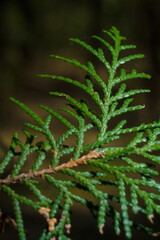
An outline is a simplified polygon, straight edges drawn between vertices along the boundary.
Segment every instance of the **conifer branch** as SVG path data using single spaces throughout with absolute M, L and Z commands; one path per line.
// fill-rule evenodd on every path
M 160 215 L 160 183 L 158 178 L 160 159 L 159 153 L 160 149 L 160 119 L 151 123 L 144 123 L 127 127 L 127 120 L 120 117 L 130 112 L 144 109 L 145 104 L 132 105 L 135 95 L 151 92 L 147 89 L 127 89 L 127 80 L 145 78 L 150 80 L 150 75 L 138 72 L 134 69 L 125 71 L 125 63 L 143 58 L 144 54 L 136 54 L 120 57 L 121 50 L 135 49 L 135 45 L 122 43 L 126 38 L 121 35 L 117 28 L 113 27 L 108 31 L 103 31 L 106 36 L 111 38 L 112 44 L 100 36 L 93 36 L 94 39 L 102 43 L 104 48 L 95 49 L 90 45 L 79 39 L 69 39 L 74 43 L 78 44 L 96 57 L 107 71 L 107 79 L 100 76 L 96 67 L 91 61 L 83 64 L 76 60 L 55 55 L 51 55 L 51 57 L 73 65 L 84 71 L 84 82 L 69 77 L 44 74 L 38 75 L 43 78 L 48 78 L 69 83 L 87 94 L 87 99 L 79 99 L 63 92 L 49 92 L 54 96 L 65 97 L 66 106 L 57 110 L 41 105 L 39 107 L 49 114 L 43 119 L 29 107 L 14 98 L 9 98 L 29 115 L 35 123 L 25 123 L 23 131 L 26 141 L 21 141 L 17 133 L 14 133 L 8 152 L 0 162 L 0 189 L 12 202 L 15 215 L 15 220 L 5 216 L 3 206 L 0 211 L 0 233 L 4 231 L 4 225 L 9 222 L 17 232 L 20 240 L 25 240 L 27 236 L 25 228 L 25 219 L 21 203 L 31 208 L 45 218 L 47 226 L 42 232 L 39 240 L 65 239 L 72 240 L 67 236 L 71 229 L 71 206 L 76 202 L 86 207 L 97 220 L 97 224 L 100 234 L 104 234 L 104 227 L 109 216 L 112 220 L 115 234 L 120 235 L 122 228 L 127 239 L 131 239 L 133 227 L 152 236 L 159 236 L 159 232 L 155 232 L 153 227 L 155 214 Z M 61 136 L 57 138 L 50 126 L 54 117 L 65 127 Z M 131 213 L 136 214 L 143 213 L 153 228 L 148 227 L 132 220 Z M 20 183 L 30 190 L 30 195 L 26 196 L 24 192 L 19 193 L 16 188 L 12 190 L 12 185 Z M 56 196 L 49 197 L 46 192 L 42 193 L 42 181 L 50 189 L 57 189 Z M 130 136 L 126 145 L 122 144 L 121 136 Z M 112 61 L 108 60 L 105 47 L 111 53 Z M 94 139 L 89 138 L 89 131 L 93 131 Z M 30 166 L 30 171 L 24 172 L 25 166 Z M 38 140 L 38 132 L 45 138 Z M 92 107 L 88 103 L 89 98 L 94 103 Z M 82 189 L 88 193 L 84 195 L 80 193 Z M 112 185 L 113 193 L 107 191 Z M 120 119 L 118 123 L 114 122 L 115 117 Z M 98 90 L 95 91 L 95 84 L 98 84 Z M 119 144 L 114 145 L 117 139 Z M 87 199 L 90 195 L 92 200 Z M 31 133 L 36 131 L 36 135 Z M 110 123 L 112 120 L 112 128 Z

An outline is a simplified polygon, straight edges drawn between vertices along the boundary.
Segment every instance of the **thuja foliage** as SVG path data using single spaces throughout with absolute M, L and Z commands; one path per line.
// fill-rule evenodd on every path
M 56 92 L 49 92 L 54 96 L 65 97 L 67 106 L 56 111 L 46 106 L 40 105 L 47 113 L 46 119 L 42 119 L 30 108 L 14 98 L 10 99 L 27 113 L 36 123 L 25 123 L 24 133 L 26 137 L 26 142 L 20 140 L 17 133 L 14 133 L 9 150 L 0 163 L 0 190 L 5 193 L 13 204 L 15 217 L 4 217 L 5 209 L 1 209 L 1 224 L 5 224 L 8 220 L 18 232 L 19 240 L 27 240 L 27 235 L 22 210 L 23 204 L 33 209 L 46 220 L 46 227 L 39 235 L 39 240 L 60 239 L 70 239 L 71 219 L 72 206 L 77 202 L 89 209 L 91 213 L 97 220 L 97 224 L 100 234 L 103 234 L 103 229 L 108 218 L 112 218 L 114 231 L 118 236 L 123 231 L 128 239 L 132 239 L 132 229 L 136 228 L 155 237 L 159 234 L 149 227 L 134 221 L 134 215 L 138 214 L 145 215 L 149 223 L 153 224 L 154 214 L 160 215 L 160 184 L 155 177 L 159 175 L 158 168 L 160 161 L 158 153 L 160 149 L 160 120 L 153 122 L 129 127 L 124 113 L 143 109 L 145 105 L 137 105 L 131 104 L 136 94 L 148 93 L 149 89 L 140 89 L 126 90 L 126 81 L 142 78 L 150 79 L 150 75 L 138 72 L 134 69 L 129 71 L 123 67 L 125 63 L 143 58 L 144 54 L 134 54 L 123 57 L 119 55 L 129 49 L 130 51 L 136 47 L 135 45 L 127 45 L 123 43 L 126 38 L 121 36 L 119 31 L 113 26 L 109 31 L 104 30 L 105 38 L 93 36 L 97 42 L 103 46 L 104 50 L 100 48 L 96 49 L 79 39 L 70 39 L 70 41 L 79 45 L 95 56 L 107 71 L 104 79 L 97 73 L 96 68 L 91 61 L 83 65 L 77 60 L 54 55 L 50 57 L 72 64 L 85 72 L 83 82 L 63 76 L 51 75 L 40 75 L 40 77 L 63 81 L 77 87 L 88 96 L 87 100 L 74 98 L 71 94 Z M 53 117 L 65 126 L 63 134 L 57 139 L 51 129 Z M 48 196 L 41 187 L 42 183 L 52 192 L 54 197 Z M 19 193 L 15 188 L 16 184 L 24 185 L 24 192 Z M 129 140 L 125 146 L 121 139 L 125 134 Z M 89 98 L 95 103 L 96 109 L 88 104 Z M 86 139 L 87 134 L 93 131 L 94 138 Z M 24 171 L 28 161 L 31 168 L 28 172 Z M 27 187 L 30 191 L 29 197 L 24 194 Z M 39 134 L 44 136 L 44 140 L 37 140 Z M 76 139 L 75 143 L 68 140 L 71 138 Z M 112 193 L 108 192 L 109 186 L 113 189 Z M 112 60 L 106 56 L 112 55 Z M 118 123 L 114 120 L 120 118 Z

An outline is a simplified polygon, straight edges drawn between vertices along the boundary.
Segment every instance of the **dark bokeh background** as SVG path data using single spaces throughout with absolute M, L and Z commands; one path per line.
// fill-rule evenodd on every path
M 146 108 L 140 116 L 141 120 L 151 121 L 157 118 L 160 114 L 160 98 L 159 94 L 160 82 L 160 1 L 156 0 L 66 0 L 9 0 L 1 0 L 0 3 L 0 143 L 1 157 L 5 153 L 14 130 L 20 130 L 26 117 L 14 104 L 9 101 L 9 97 L 13 96 L 31 106 L 35 110 L 39 111 L 36 106 L 41 103 L 51 105 L 52 98 L 47 95 L 48 91 L 57 90 L 62 91 L 66 84 L 60 84 L 56 81 L 40 79 L 35 76 L 40 73 L 55 73 L 80 79 L 78 71 L 71 66 L 51 59 L 47 56 L 54 54 L 70 57 L 76 57 L 84 61 L 88 59 L 87 52 L 81 48 L 76 48 L 76 45 L 69 43 L 68 37 L 77 37 L 90 43 L 95 44 L 91 37 L 94 34 L 101 34 L 101 29 L 109 29 L 113 24 L 121 31 L 122 35 L 126 36 L 129 43 L 133 43 L 137 45 L 138 52 L 146 54 L 146 58 L 137 65 L 134 62 L 132 67 L 151 74 L 153 80 L 136 80 L 132 86 L 150 88 L 152 93 L 141 99 L 146 104 Z M 53 100 L 53 107 L 58 107 L 62 102 Z M 103 238 L 90 236 L 85 239 L 101 239 Z M 74 95 L 78 94 L 77 89 L 73 90 Z M 109 239 L 116 239 L 113 234 Z M 89 227 L 90 231 L 92 232 L 92 227 Z M 75 240 L 80 238 L 74 236 Z M 86 224 L 91 226 L 86 220 Z

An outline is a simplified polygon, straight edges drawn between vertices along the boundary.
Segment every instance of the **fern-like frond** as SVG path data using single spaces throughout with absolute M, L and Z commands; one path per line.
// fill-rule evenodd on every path
M 0 190 L 4 192 L 12 202 L 15 214 L 15 224 L 20 240 L 27 239 L 25 228 L 25 219 L 21 208 L 22 204 L 35 210 L 39 215 L 45 219 L 47 227 L 39 235 L 39 240 L 64 239 L 72 239 L 67 237 L 71 228 L 71 213 L 72 205 L 76 202 L 86 207 L 97 220 L 97 224 L 100 234 L 103 234 L 107 218 L 112 218 L 114 231 L 118 236 L 123 228 L 126 238 L 131 239 L 133 227 L 154 236 L 160 235 L 152 229 L 134 221 L 131 214 L 144 214 L 152 225 L 154 214 L 160 215 L 160 184 L 158 180 L 160 159 L 159 153 L 160 147 L 160 120 L 152 123 L 143 123 L 137 126 L 127 127 L 127 122 L 124 118 L 125 114 L 144 109 L 144 104 L 132 105 L 135 95 L 151 92 L 147 89 L 127 89 L 127 80 L 143 78 L 150 79 L 150 75 L 138 72 L 134 69 L 125 71 L 125 63 L 143 58 L 144 54 L 134 54 L 123 57 L 119 56 L 122 50 L 135 49 L 135 45 L 122 43 L 126 40 L 114 26 L 108 31 L 104 30 L 104 34 L 111 39 L 111 43 L 102 37 L 93 36 L 94 39 L 102 44 L 104 48 L 96 49 L 82 40 L 71 38 L 72 43 L 78 44 L 98 59 L 108 74 L 103 78 L 99 75 L 98 70 L 91 61 L 82 64 L 77 59 L 71 59 L 51 54 L 52 58 L 64 61 L 73 65 L 84 71 L 84 78 L 81 82 L 70 77 L 44 74 L 38 76 L 65 82 L 74 86 L 87 95 L 87 99 L 79 99 L 69 94 L 53 91 L 49 95 L 63 97 L 66 101 L 66 107 L 55 110 L 40 104 L 40 108 L 47 112 L 47 116 L 43 119 L 26 105 L 11 97 L 11 101 L 15 103 L 33 119 L 36 123 L 26 123 L 23 132 L 25 136 L 25 141 L 20 140 L 17 133 L 14 134 L 8 151 L 0 163 Z M 62 134 L 58 137 L 53 133 L 57 126 L 52 125 L 52 121 L 55 117 L 64 127 Z M 20 183 L 24 185 L 24 192 L 19 193 L 12 185 Z M 127 134 L 126 145 L 120 140 Z M 111 186 L 114 191 L 110 194 L 107 189 Z M 113 59 L 108 61 L 108 51 Z M 122 117 L 116 124 L 114 118 Z M 26 197 L 25 189 L 31 193 Z M 94 137 L 89 137 L 90 131 Z M 48 190 L 55 194 L 48 194 Z M 117 139 L 119 144 L 114 145 Z M 91 99 L 94 104 L 89 104 Z M 98 84 L 98 90 L 94 87 Z M 36 132 L 35 136 L 32 132 Z

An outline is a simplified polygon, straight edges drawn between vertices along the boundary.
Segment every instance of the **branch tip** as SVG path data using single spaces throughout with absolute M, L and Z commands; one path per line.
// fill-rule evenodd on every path
M 104 230 L 103 232 L 104 228 L 104 224 L 102 224 L 99 228 L 99 230 L 100 234 L 104 234 Z
M 153 233 L 152 236 L 156 237 L 160 236 L 160 232 L 156 232 L 158 233 Z
M 71 224 L 69 223 L 70 224 L 65 224 L 65 229 L 66 227 L 67 234 L 70 234 Z
M 149 215 L 148 218 L 151 224 L 154 224 L 153 217 L 154 219 L 154 215 Z

